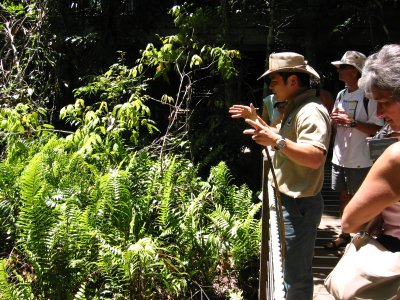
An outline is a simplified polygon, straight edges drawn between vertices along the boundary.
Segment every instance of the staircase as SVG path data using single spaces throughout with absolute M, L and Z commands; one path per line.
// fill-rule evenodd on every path
M 330 162 L 327 162 L 325 168 L 325 178 L 322 193 L 324 200 L 324 209 L 321 223 L 318 230 L 313 264 L 314 284 L 314 300 L 334 300 L 334 298 L 328 293 L 323 285 L 324 280 L 337 263 L 339 259 L 334 251 L 326 250 L 323 246 L 326 242 L 335 238 L 340 232 L 340 221 L 339 198 L 339 194 L 331 189 L 331 166 Z

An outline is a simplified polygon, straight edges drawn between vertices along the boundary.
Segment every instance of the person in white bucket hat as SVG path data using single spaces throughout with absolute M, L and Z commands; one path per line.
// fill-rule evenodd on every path
M 362 73 L 362 69 L 364 65 L 366 58 L 366 57 L 363 53 L 356 51 L 346 51 L 341 60 L 331 62 L 331 64 L 338 68 L 342 65 L 347 65 L 352 66 L 359 71 L 360 75 Z
M 253 141 L 267 148 L 272 146 L 275 150 L 273 161 L 277 182 L 276 187 L 271 177 L 272 186 L 279 191 L 282 200 L 285 235 L 286 254 L 284 260 L 284 278 L 287 300 L 296 299 L 311 300 L 313 296 L 313 282 L 312 263 L 317 229 L 321 219 L 323 208 L 323 200 L 321 195 L 324 173 L 324 165 L 329 145 L 331 124 L 328 112 L 316 96 L 316 91 L 310 88 L 310 77 L 320 78 L 318 73 L 309 65 L 302 55 L 292 52 L 272 53 L 269 57 L 269 68 L 260 78 L 267 76 L 270 82 L 269 87 L 278 100 L 287 102 L 280 128 L 273 128 L 264 123 L 261 118 L 248 113 L 247 106 L 235 105 L 228 109 L 233 118 L 245 118 L 246 123 L 254 127 L 243 132 L 252 136 Z
M 341 60 L 330 63 L 335 66 L 339 75 L 339 79 L 345 83 L 345 88 L 338 93 L 331 115 L 332 123 L 336 132 L 333 146 L 332 163 L 332 189 L 339 192 L 340 211 L 342 213 L 345 207 L 356 192 L 365 178 L 372 165 L 373 161 L 370 157 L 367 141 L 367 137 L 374 134 L 380 129 L 384 121 L 376 115 L 377 105 L 375 101 L 370 101 L 365 96 L 363 90 L 358 88 L 358 81 L 361 76 L 363 67 L 366 59 L 365 55 L 357 51 L 346 51 Z M 339 256 L 342 254 L 342 249 L 350 242 L 351 238 L 350 234 L 342 232 L 338 237 L 328 242 L 324 245 L 326 249 L 338 251 Z

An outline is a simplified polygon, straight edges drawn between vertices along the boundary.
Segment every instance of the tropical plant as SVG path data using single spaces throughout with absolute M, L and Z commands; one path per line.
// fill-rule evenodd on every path
M 210 134 L 208 126 L 205 132 L 193 116 L 200 105 L 214 106 L 214 101 L 207 102 L 210 94 L 212 94 L 210 85 L 219 81 L 223 85 L 217 78 L 230 79 L 237 76 L 236 62 L 240 57 L 239 51 L 228 49 L 224 46 L 217 46 L 204 34 L 203 25 L 209 20 L 204 9 L 187 4 L 180 6 L 174 6 L 170 11 L 178 32 L 174 35 L 159 37 L 158 45 L 150 42 L 141 53 L 141 58 L 137 61 L 139 70 L 143 70 L 143 74 L 154 71 L 154 79 L 164 79 L 174 87 L 173 93 L 164 93 L 161 97 L 160 101 L 154 97 L 153 98 L 169 108 L 168 124 L 161 139 L 161 153 L 180 146 L 185 142 L 189 141 L 188 148 L 191 159 L 195 160 L 200 154 L 205 160 L 208 153 L 196 154 L 196 148 L 191 145 L 194 140 L 194 132 L 198 132 L 195 139 L 199 139 L 201 131 L 205 141 Z M 177 83 L 171 82 L 171 78 L 176 78 Z M 181 143 L 176 143 L 177 138 Z
M 216 277 L 237 272 L 253 258 L 257 257 L 259 236 L 259 221 L 254 217 L 260 206 L 252 204 L 251 191 L 245 187 L 238 188 L 230 184 L 230 176 L 225 164 L 221 164 L 215 168 L 207 181 L 201 181 L 190 161 L 174 156 L 167 156 L 167 161 L 150 156 L 144 152 L 135 153 L 124 168 L 104 170 L 89 163 L 79 154 L 70 151 L 66 139 L 53 138 L 40 148 L 39 152 L 32 156 L 23 171 L 17 179 L 21 204 L 16 217 L 16 228 L 17 238 L 13 249 L 0 272 L 0 285 L 16 295 L 30 295 L 35 299 L 67 299 L 92 298 L 151 299 L 153 295 L 178 297 L 199 292 L 211 294 L 215 292 L 206 287 L 213 283 Z
M 53 134 L 50 130 L 54 127 L 46 123 L 47 117 L 47 112 L 44 108 L 38 109 L 34 109 L 30 105 L 19 103 L 13 108 L 0 108 L 0 145 L 4 145 L 0 154 L 0 163 L 1 183 L 2 187 L 0 190 L 0 231 L 1 238 L 4 242 L 0 244 L 0 253 L 8 253 L 11 249 L 16 237 L 16 219 L 19 212 L 20 200 L 19 184 L 18 180 L 28 161 L 39 149 L 41 145 L 47 141 Z
M 237 51 L 197 43 L 191 29 L 183 25 L 198 23 L 203 12 L 197 9 L 192 17 L 176 7 L 171 11 L 185 34 L 160 39 L 162 45 L 159 49 L 151 45 L 146 48 L 135 66 L 130 68 L 124 65 L 123 57 L 104 74 L 91 77 L 84 86 L 75 90 L 76 102 L 62 109 L 60 116 L 74 128 L 73 132 L 62 131 L 46 125 L 49 115 L 45 109 L 36 110 L 37 106 L 23 103 L 0 109 L 0 132 L 4 148 L 1 154 L 0 171 L 0 201 L 1 233 L 8 242 L 2 248 L 0 274 L 0 299 L 125 299 L 194 298 L 198 295 L 223 298 L 230 293 L 238 298 L 242 294 L 240 272 L 257 256 L 260 231 L 257 215 L 261 205 L 253 203 L 252 193 L 247 186 L 235 187 L 226 164 L 222 162 L 213 168 L 208 179 L 201 178 L 195 165 L 182 154 L 173 153 L 188 142 L 187 134 L 192 106 L 193 87 L 206 78 L 211 70 L 231 77 L 234 73 L 234 59 L 239 56 Z M 167 94 L 158 99 L 146 95 L 149 80 L 144 76 L 154 68 L 156 78 L 169 76 L 174 69 L 180 76 L 179 87 L 175 99 Z M 150 109 L 145 103 L 149 98 L 170 108 L 170 120 L 165 136 L 150 144 L 145 134 L 156 132 L 155 124 L 150 117 Z M 228 289 L 220 287 L 226 277 L 231 283 Z

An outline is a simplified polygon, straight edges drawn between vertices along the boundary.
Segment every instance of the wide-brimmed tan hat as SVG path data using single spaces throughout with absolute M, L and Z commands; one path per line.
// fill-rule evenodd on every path
M 366 57 L 363 53 L 356 51 L 346 51 L 340 61 L 334 61 L 330 63 L 336 67 L 338 67 L 341 65 L 350 65 L 354 67 L 361 73 L 362 73 L 362 69 L 364 65 L 366 58 Z
M 312 67 L 308 65 L 306 59 L 305 61 L 304 56 L 294 52 L 281 52 L 279 53 L 272 53 L 269 57 L 269 69 L 259 77 L 259 79 L 269 74 L 276 72 L 297 72 L 306 73 L 319 79 L 321 79 L 319 75 Z

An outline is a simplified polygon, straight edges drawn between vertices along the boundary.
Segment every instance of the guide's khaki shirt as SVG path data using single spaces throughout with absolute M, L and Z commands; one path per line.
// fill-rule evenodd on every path
M 310 89 L 290 100 L 284 114 L 280 129 L 280 135 L 285 138 L 298 143 L 304 143 L 312 145 L 328 152 L 330 138 L 331 124 L 328 112 L 316 96 L 315 90 Z M 293 198 L 297 198 L 313 196 L 319 193 L 322 188 L 324 176 L 324 164 L 327 157 L 318 169 L 312 169 L 298 164 L 290 159 L 281 151 L 277 150 L 274 155 L 273 164 L 276 174 L 279 191 Z M 272 185 L 275 185 L 272 180 Z

